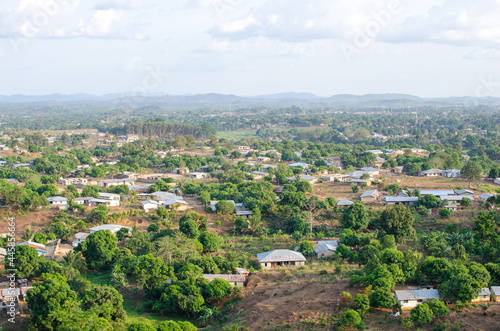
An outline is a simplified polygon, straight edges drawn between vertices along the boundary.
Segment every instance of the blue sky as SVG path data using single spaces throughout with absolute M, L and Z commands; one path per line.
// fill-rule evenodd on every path
M 463 0 L 391 0 L 387 1 L 359 0 L 276 0 L 272 1 L 212 0 L 165 1 L 155 0 L 3 0 L 0 12 L 0 95 L 20 94 L 83 93 L 99 94 L 141 91 L 151 93 L 190 94 L 215 92 L 243 95 L 257 95 L 290 91 L 309 92 L 324 96 L 345 93 L 359 94 L 374 93 L 407 93 L 426 97 L 449 96 L 500 96 L 500 0 L 467 1 Z

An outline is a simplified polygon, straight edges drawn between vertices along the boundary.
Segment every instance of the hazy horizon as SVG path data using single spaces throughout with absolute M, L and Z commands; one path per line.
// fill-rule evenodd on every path
M 4 76 L 0 83 L 0 95 L 39 95 L 83 93 L 97 95 L 141 92 L 158 94 L 191 95 L 210 93 L 257 96 L 295 91 L 326 97 L 341 94 L 361 95 L 390 93 L 415 95 L 424 98 L 461 96 L 480 97 L 500 97 L 500 6 L 498 1 L 486 0 L 479 3 L 445 0 L 425 0 L 418 3 L 400 0 L 382 2 L 365 0 L 354 3 L 347 1 L 255 1 L 247 4 L 240 0 L 141 1 L 137 0 L 114 0 L 100 1 L 8 0 L 0 10 L 0 69 Z

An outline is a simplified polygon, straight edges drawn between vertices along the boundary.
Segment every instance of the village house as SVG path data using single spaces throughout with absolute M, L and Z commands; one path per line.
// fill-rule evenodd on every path
M 272 159 L 270 157 L 264 156 L 260 156 L 256 158 L 258 161 L 263 162 L 268 162 Z
M 291 176 L 293 177 L 288 177 L 286 178 L 290 181 L 300 180 L 298 181 L 306 181 L 312 184 L 316 183 L 318 180 L 318 178 L 316 177 L 300 174 L 302 175 Z
M 183 167 L 179 168 L 175 168 L 170 172 L 173 174 L 186 175 L 190 173 L 190 171 L 188 167 Z
M 38 255 L 39 256 L 43 256 L 48 253 L 45 245 L 28 240 L 29 241 L 22 242 L 16 245 L 20 246 L 25 245 L 29 246 L 33 248 L 37 251 Z
M 47 201 L 52 205 L 64 205 L 68 204 L 68 199 L 64 197 L 56 196 L 55 197 L 51 197 L 47 198 Z
M 255 179 L 261 179 L 269 174 L 267 172 L 257 171 L 252 171 L 254 172 L 250 173 L 254 178 Z
M 491 293 L 493 298 L 493 301 L 498 302 L 500 301 L 500 286 L 491 286 L 490 289 L 491 289 Z
M 386 196 L 385 198 L 385 202 L 387 206 L 397 205 L 400 204 L 409 207 L 413 207 L 418 200 L 418 197 L 402 197 Z
M 73 201 L 77 204 L 81 205 L 85 205 L 90 206 L 90 201 L 95 198 L 91 197 L 78 197 L 80 198 L 75 198 Z
M 360 200 L 363 202 L 376 202 L 380 196 L 381 195 L 379 191 L 375 189 L 376 190 L 370 190 L 363 192 L 364 193 L 360 196 Z
M 484 193 L 478 196 L 479 198 L 479 200 L 484 202 L 491 197 L 495 195 L 493 195 L 488 193 Z
M 211 282 L 212 281 L 219 278 L 219 279 L 223 279 L 229 282 L 233 287 L 236 286 L 240 286 L 240 287 L 244 286 L 246 279 L 247 278 L 243 275 L 239 274 L 204 274 L 203 277 L 209 281 Z
M 119 225 L 109 224 L 105 224 L 103 225 L 96 226 L 94 227 L 89 229 L 90 233 L 91 234 L 98 231 L 104 231 L 108 230 L 112 232 L 114 234 L 118 233 L 119 230 L 123 228 L 129 229 L 128 230 L 130 234 L 133 228 L 124 226 Z
M 106 188 L 113 186 L 124 185 L 134 185 L 134 179 L 114 179 L 112 180 L 104 180 L 98 183 L 99 186 Z
M 156 201 L 154 200 L 146 200 L 141 202 L 142 207 L 147 214 L 149 211 L 158 209 L 159 205 L 160 204 Z
M 428 169 L 430 170 L 426 170 L 419 172 L 418 176 L 423 177 L 433 177 L 440 176 L 440 173 L 443 171 L 439 169 Z
M 281 250 L 275 250 L 257 254 L 257 258 L 260 265 L 262 269 L 269 269 L 282 266 L 298 266 L 305 265 L 306 259 L 301 253 L 283 249 Z
M 77 247 L 80 243 L 85 241 L 85 239 L 91 234 L 89 233 L 79 232 L 74 235 L 74 240 L 73 238 L 72 245 L 73 247 Z
M 305 169 L 307 169 L 311 166 L 309 164 L 305 163 L 297 162 L 299 163 L 295 163 L 289 164 L 287 166 L 288 168 L 293 167 L 301 167 Z
M 94 198 L 89 201 L 89 205 L 92 206 L 104 205 L 107 207 L 115 207 L 120 206 L 120 200 L 110 199 L 96 198 Z
M 133 142 L 137 140 L 139 140 L 139 136 L 136 134 L 129 134 L 125 135 L 121 135 L 117 137 L 120 138 L 122 143 L 129 143 Z
M 395 296 L 396 302 L 400 305 L 402 309 L 411 309 L 422 303 L 424 300 L 433 298 L 440 299 L 440 297 L 437 289 L 430 289 L 426 290 L 405 290 L 395 291 Z
M 340 182 L 345 182 L 345 181 L 348 177 L 347 175 L 339 174 L 327 174 L 320 177 L 324 180 L 322 181 L 335 181 L 336 179 Z
M 338 241 L 337 240 L 333 240 L 331 241 L 318 241 L 318 245 L 314 248 L 317 258 L 326 258 L 331 256 L 335 254 L 338 245 Z
M 188 208 L 188 204 L 182 199 L 170 199 L 172 200 L 165 201 L 161 201 L 160 204 L 170 209 L 172 209 L 175 205 L 177 211 L 186 211 Z
M 444 170 L 439 173 L 439 176 L 443 177 L 452 178 L 456 178 L 460 177 L 460 173 L 461 171 L 457 169 L 447 169 L 449 170 Z
M 189 178 L 196 179 L 205 179 L 210 177 L 211 176 L 207 173 L 201 172 L 193 172 L 189 174 Z
M 353 203 L 352 201 L 344 199 L 342 199 L 337 201 L 337 206 L 342 207 L 346 207 L 352 205 Z
M 391 172 L 400 174 L 403 173 L 404 166 L 397 166 L 393 168 L 392 167 Z
M 500 184 L 500 178 L 495 178 L 493 182 L 496 184 Z
M 456 194 L 461 196 L 470 197 L 474 195 L 475 193 L 473 191 L 465 189 L 459 189 L 461 190 L 456 190 L 455 192 Z
M 372 167 L 364 167 L 359 170 L 364 174 L 365 173 L 366 173 L 370 175 L 370 177 L 372 177 L 376 175 L 379 175 L 380 171 L 379 169 Z
M 453 190 L 420 190 L 420 196 L 432 195 L 437 196 L 446 196 L 455 195 L 455 191 Z
M 491 294 L 492 294 L 489 288 L 482 288 L 481 291 L 475 299 L 474 299 L 470 301 L 474 303 L 479 302 L 489 302 L 491 298 Z
M 445 195 L 443 196 L 439 196 L 440 201 L 442 202 L 446 200 L 446 201 L 451 202 L 460 203 L 464 198 L 468 198 L 474 201 L 474 197 L 472 196 L 467 196 L 449 195 Z
M 120 196 L 119 194 L 111 193 L 100 192 L 98 193 L 100 197 L 100 198 L 105 199 L 113 200 L 117 200 L 120 201 Z

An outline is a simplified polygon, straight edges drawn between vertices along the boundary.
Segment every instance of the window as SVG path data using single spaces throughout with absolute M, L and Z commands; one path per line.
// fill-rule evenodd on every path
M 266 268 L 267 267 L 267 263 L 265 263 Z

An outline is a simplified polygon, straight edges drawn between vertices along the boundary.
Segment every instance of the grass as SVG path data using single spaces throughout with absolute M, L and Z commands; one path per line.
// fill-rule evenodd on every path
M 239 140 L 247 138 L 259 138 L 256 134 L 256 130 L 237 130 L 233 131 L 222 131 L 217 133 L 217 137 L 232 140 Z
M 500 188 L 497 186 L 496 186 L 489 184 L 479 184 L 477 188 L 478 190 L 486 192 L 491 194 L 500 193 Z

